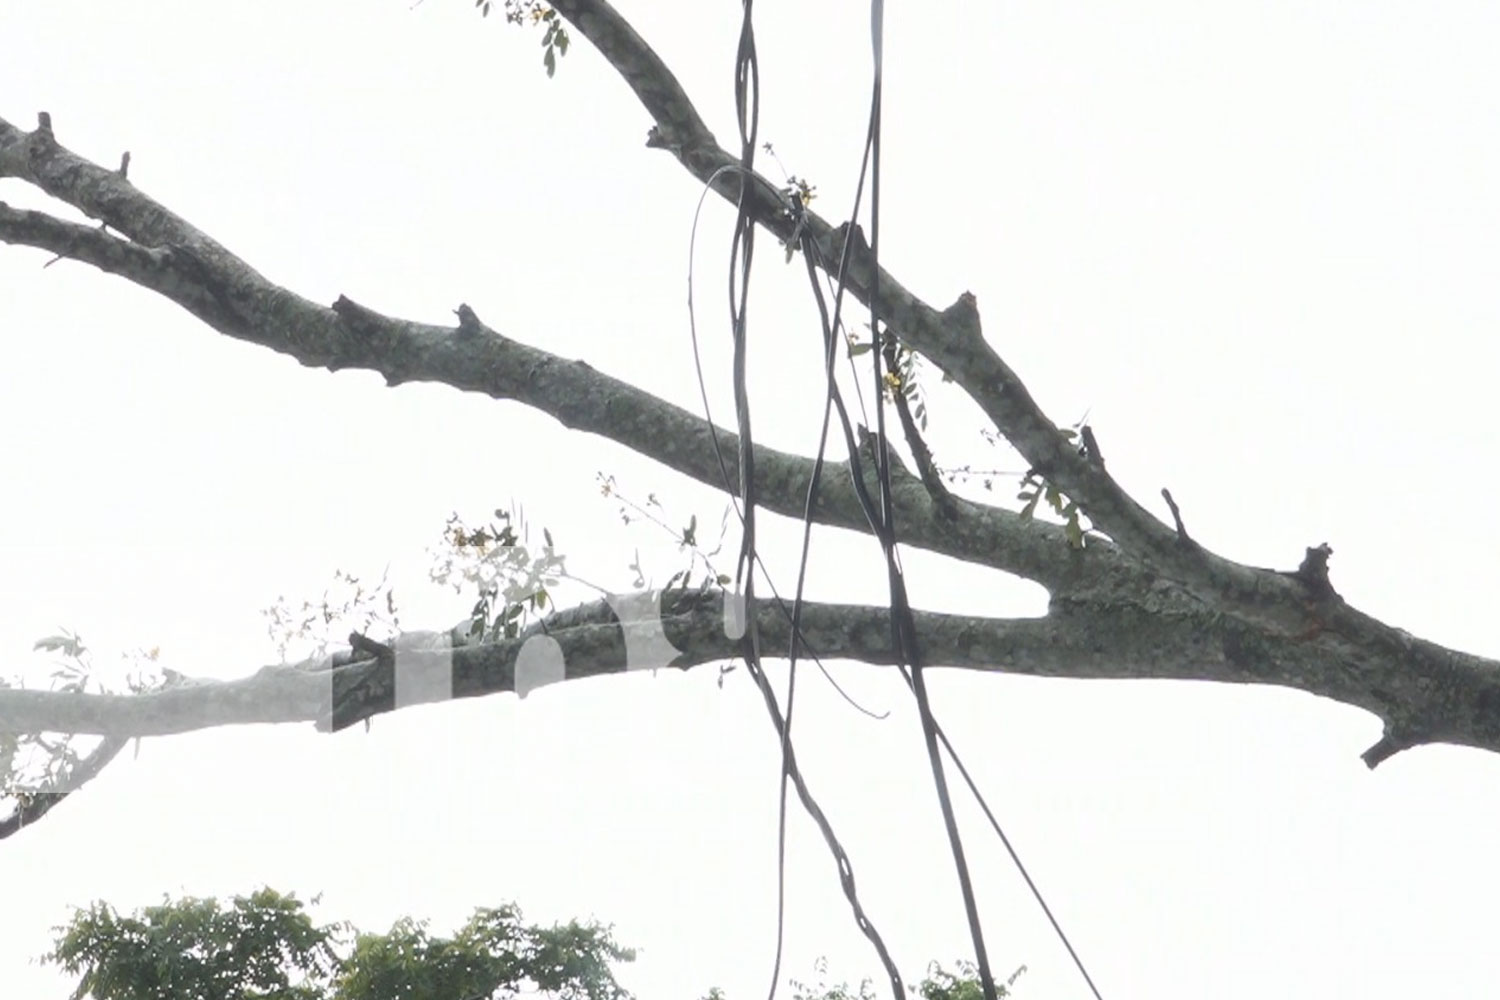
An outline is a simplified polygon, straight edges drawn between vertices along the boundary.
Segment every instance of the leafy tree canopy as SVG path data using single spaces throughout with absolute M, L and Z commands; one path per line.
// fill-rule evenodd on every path
M 423 922 L 405 916 L 384 933 L 360 933 L 346 923 L 317 924 L 296 896 L 263 888 L 227 902 L 185 896 L 123 916 L 103 901 L 78 910 L 58 932 L 54 948 L 42 958 L 79 978 L 72 1000 L 362 1000 L 497 1000 L 538 993 L 561 1000 L 634 1000 L 615 978 L 614 966 L 634 960 L 636 952 L 617 943 L 609 926 L 575 921 L 548 927 L 527 923 L 515 904 L 477 909 L 452 937 L 433 936 Z M 908 989 L 921 1000 L 977 1000 L 982 994 L 973 966 L 960 962 L 955 973 L 934 963 L 921 983 Z M 826 962 L 818 962 L 814 983 L 791 980 L 792 1000 L 873 1000 L 872 983 L 828 983 Z M 704 1000 L 726 1000 L 722 991 L 714 987 Z

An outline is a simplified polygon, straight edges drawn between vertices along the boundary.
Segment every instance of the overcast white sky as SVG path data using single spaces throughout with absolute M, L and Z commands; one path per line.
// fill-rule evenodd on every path
M 1148 502 L 1169 485 L 1197 538 L 1232 558 L 1289 569 L 1309 544 L 1332 543 L 1335 584 L 1356 605 L 1429 639 L 1495 656 L 1492 379 L 1496 366 L 1500 10 L 1489 4 L 889 4 L 882 256 L 907 286 L 941 308 L 966 288 L 977 295 L 987 334 L 1060 424 L 1090 413 L 1114 473 Z M 464 301 L 497 329 L 697 407 L 684 307 L 688 235 L 699 186 L 667 155 L 643 148 L 648 116 L 583 39 L 547 81 L 537 38 L 457 0 L 232 3 L 8 3 L 0 12 L 0 115 L 29 128 L 46 109 L 63 144 L 109 166 L 128 148 L 133 182 L 298 293 L 441 323 Z M 678 566 L 658 535 L 622 527 L 594 474 L 716 525 L 724 504 L 709 491 L 514 405 L 317 369 L 223 338 L 137 287 L 27 249 L 0 247 L 1 433 L 0 639 L 7 671 L 40 667 L 30 643 L 65 624 L 106 659 L 151 644 L 180 672 L 231 679 L 273 660 L 260 609 L 320 594 L 337 568 L 375 579 L 388 563 L 410 626 L 449 625 L 468 605 L 422 584 L 448 513 L 476 518 L 515 499 L 552 531 L 576 570 L 623 589 L 635 548 L 662 580 Z M 416 709 L 331 738 L 300 727 L 245 729 L 148 742 L 35 828 L 0 845 L 0 982 L 7 997 L 62 997 L 71 985 L 31 962 L 72 907 L 99 898 L 128 909 L 181 893 L 227 895 L 266 885 L 325 897 L 318 914 L 378 929 L 409 913 L 448 931 L 475 907 L 514 899 L 535 920 L 597 915 L 643 953 L 624 979 L 645 1000 L 692 1000 L 717 983 L 742 1000 L 765 989 L 773 938 L 776 741 L 743 670 L 717 689 L 714 668 L 568 682 L 535 694 Z M 1293 692 L 1172 684 L 1057 682 L 935 672 L 935 707 L 1108 997 L 1475 997 L 1493 990 L 1500 760 L 1451 747 L 1414 750 L 1368 773 L 1357 755 L 1380 735 L 1373 717 Z M 962 914 L 913 713 L 894 672 L 834 663 L 836 677 L 888 720 L 860 717 L 809 672 L 798 708 L 802 764 L 848 847 L 868 909 L 913 980 L 926 960 L 968 954 Z M 869 79 L 867 7 L 838 2 L 757 4 L 764 136 L 836 219 L 853 198 Z M 764 243 L 751 310 L 758 437 L 810 453 L 818 418 L 817 332 L 800 274 Z M 1085 990 L 974 807 L 959 804 L 997 971 L 1027 965 L 1021 997 L 1080 998 Z M 730 142 L 737 3 L 635 3 L 622 9 L 674 67 L 723 142 Z M 787 970 L 803 974 L 818 954 L 851 979 L 875 970 L 813 827 L 793 814 Z M 991 613 L 1039 614 L 1038 590 L 911 553 L 907 579 L 919 607 Z M 712 201 L 699 237 L 700 317 L 718 412 L 729 413 L 723 277 L 732 210 Z M 876 544 L 825 532 L 815 536 L 812 593 L 822 599 L 884 601 Z M 931 407 L 940 461 L 1003 462 L 979 443 L 973 410 L 940 396 Z M 791 586 L 795 525 L 764 528 L 779 582 Z M 36 193 L 9 181 L 0 199 L 40 207 Z

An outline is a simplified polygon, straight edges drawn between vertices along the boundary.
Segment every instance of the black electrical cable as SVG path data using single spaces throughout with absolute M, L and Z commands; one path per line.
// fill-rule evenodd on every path
M 1096 999 L 1102 997 L 1082 961 L 958 753 L 941 726 L 935 722 L 938 737 L 1034 897 Z M 818 272 L 831 273 L 833 269 L 822 258 L 811 238 L 804 238 L 801 245 L 815 302 L 819 309 L 830 360 L 840 339 L 833 332 Z M 830 400 L 838 410 L 847 445 L 855 456 L 851 469 L 856 495 L 869 521 L 875 521 L 874 502 L 864 487 L 864 478 L 849 415 L 835 382 L 830 390 Z M 757 564 L 766 576 L 777 608 L 789 622 L 794 639 L 810 656 L 836 690 L 860 711 L 873 714 L 853 702 L 826 670 L 816 649 L 808 642 L 791 610 L 777 591 L 758 555 Z M 690 249 L 689 284 L 689 309 L 690 331 L 698 382 L 708 425 L 714 427 L 707 397 L 692 305 L 692 254 Z M 814 815 L 843 872 L 847 863 L 840 846 L 819 809 Z M 716 435 L 712 442 L 726 490 L 731 482 L 723 453 Z M 808 487 L 811 497 L 822 467 L 815 463 L 813 481 Z M 827 425 L 820 440 L 819 460 L 824 459 Z M 813 802 L 810 811 L 817 806 L 803 785 L 798 792 L 807 796 L 803 803 Z M 912 679 L 904 668 L 898 668 L 909 687 Z M 705 194 L 716 178 L 712 176 L 705 188 Z M 799 777 L 794 761 L 791 773 Z M 735 502 L 736 515 L 741 512 Z
M 1038 904 L 1078 969 L 1096 1000 L 1102 997 L 1073 945 L 1060 925 L 960 756 L 942 728 L 934 719 L 935 732 Z M 846 442 L 855 456 L 851 464 L 851 473 L 857 497 L 870 520 L 874 520 L 873 500 L 864 486 L 864 476 L 855 446 L 853 429 L 837 386 L 833 388 L 834 403 L 840 415 Z M 836 341 L 831 332 L 828 313 L 816 269 L 830 270 L 826 263 L 820 260 L 815 244 L 809 239 L 804 239 L 802 248 L 814 297 L 822 317 L 826 342 L 831 348 Z M 898 667 L 909 687 L 914 682 L 906 670 Z M 809 649 L 816 657 L 816 650 Z M 806 646 L 805 638 L 799 637 Z
M 880 493 L 880 537 L 886 556 L 891 597 L 893 642 L 910 665 L 910 675 L 937 794 L 954 861 L 976 957 L 976 965 L 986 1000 L 999 1000 L 989 963 L 978 907 L 944 771 L 915 634 L 915 626 L 897 554 L 887 432 L 884 417 L 880 332 L 878 319 L 879 281 L 881 106 L 883 75 L 883 0 L 871 0 L 871 31 L 874 72 L 867 151 L 871 168 L 871 290 L 869 300 L 875 391 L 880 394 L 876 407 L 877 434 L 875 455 Z M 851 218 L 851 234 L 855 220 Z
M 964 763 L 941 726 L 934 720 L 938 737 L 1034 897 L 1096 999 L 1102 997 L 1082 961 Z M 835 270 L 822 258 L 812 238 L 804 236 L 800 245 L 815 303 L 819 309 L 826 346 L 830 359 L 840 340 L 832 328 L 819 273 L 830 274 Z M 851 420 L 836 382 L 831 386 L 830 400 L 838 412 L 846 443 L 854 457 L 851 464 L 851 473 L 857 498 L 870 523 L 876 520 L 874 501 L 865 488 L 861 461 L 858 454 Z M 843 697 L 865 714 L 874 714 L 853 702 L 826 670 L 816 648 L 809 643 L 785 601 L 776 590 L 768 571 L 757 555 L 757 564 L 770 585 L 776 607 L 792 626 L 791 630 L 796 641 L 822 670 L 824 675 Z M 690 239 L 689 290 L 688 294 L 690 333 L 698 382 L 706 420 L 711 429 L 714 425 L 707 396 L 693 307 L 692 250 L 696 236 Z M 845 869 L 842 850 L 819 810 L 814 815 L 839 862 L 841 874 Z M 726 490 L 731 482 L 722 448 L 716 435 L 711 440 Z M 815 462 L 814 481 L 809 487 L 810 497 L 822 468 Z M 898 668 L 909 687 L 912 682 L 906 669 Z M 705 184 L 705 196 L 717 178 L 717 173 Z M 824 458 L 826 425 L 818 456 Z M 738 516 L 741 511 L 735 497 L 730 496 Z M 793 203 L 793 212 L 802 210 L 801 203 Z M 720 171 L 737 169 L 728 165 Z M 697 214 L 692 231 L 696 234 Z
M 740 180 L 737 214 L 731 248 L 729 276 L 729 302 L 733 335 L 733 379 L 740 446 L 738 458 L 744 525 L 740 557 L 736 572 L 736 585 L 743 584 L 749 622 L 753 620 L 753 570 L 751 557 L 755 550 L 755 497 L 753 443 L 751 435 L 746 366 L 747 358 L 746 328 L 749 282 L 753 254 L 755 227 L 748 205 L 749 176 L 753 174 L 754 143 L 758 128 L 759 88 L 758 66 L 753 37 L 752 14 L 753 0 L 744 0 L 742 25 L 736 61 L 735 80 L 736 112 L 741 139 Z
M 935 717 L 932 724 L 937 737 L 957 768 L 1028 887 L 1096 999 L 1102 998 L 1071 942 L 1057 920 L 960 756 Z M 862 509 L 873 526 L 877 518 L 874 502 L 864 484 L 865 478 L 849 415 L 836 384 L 832 390 L 834 404 L 840 417 L 846 443 L 851 453 L 851 477 L 856 495 Z M 818 269 L 828 272 L 833 269 L 822 258 L 810 237 L 804 237 L 801 246 L 814 299 L 822 319 L 825 343 L 831 348 L 836 341 L 818 275 Z M 913 686 L 913 678 L 904 667 L 897 667 L 908 686 Z
M 758 557 L 755 542 L 755 479 L 747 377 L 747 305 L 756 224 L 748 203 L 758 125 L 759 78 L 753 31 L 752 0 L 743 0 L 743 17 L 735 70 L 736 113 L 741 140 L 740 186 L 734 235 L 731 246 L 729 298 L 734 345 L 733 378 L 739 437 L 739 467 L 743 523 L 741 551 L 736 570 L 736 588 L 742 591 L 746 630 L 744 654 L 750 674 L 758 683 L 782 742 L 782 760 L 778 830 L 778 909 L 775 958 L 768 1000 L 774 1000 L 783 952 L 785 923 L 786 785 L 793 778 L 804 806 L 817 821 L 822 816 L 796 769 L 789 733 L 796 661 L 789 679 L 788 708 L 784 719 L 777 710 L 775 696 L 761 668 L 760 641 L 754 587 L 754 568 Z M 906 1000 L 898 972 L 878 933 L 865 916 L 855 893 L 851 867 L 823 817 L 819 823 L 840 866 L 840 877 L 860 927 L 871 940 L 891 976 L 896 1000 Z M 792 614 L 800 619 L 800 596 Z
M 826 388 L 818 447 L 808 485 L 802 516 L 803 534 L 796 586 L 792 603 L 788 660 L 789 666 L 786 711 L 786 725 L 783 731 L 783 765 L 779 794 L 778 858 L 778 920 L 781 920 L 784 901 L 784 880 L 786 795 L 789 772 L 787 763 L 791 758 L 790 730 L 795 691 L 797 657 L 802 639 L 801 626 L 805 588 L 810 552 L 812 515 L 824 466 L 834 400 L 838 396 L 835 378 L 835 341 L 826 337 L 825 356 Z M 773 976 L 770 1000 L 774 1000 L 774 996 L 781 955 L 780 933 L 778 933 L 777 963 Z M 893 989 L 900 990 L 900 979 L 888 957 L 884 955 L 891 975 Z
M 955 862 L 976 953 L 976 962 L 986 1000 L 998 1000 L 990 970 L 973 890 L 937 745 L 935 723 L 920 670 L 914 624 L 896 553 L 889 468 L 883 409 L 884 382 L 880 367 L 879 319 L 877 310 L 879 268 L 876 242 L 872 242 L 871 330 L 877 413 L 876 462 L 880 493 L 879 509 L 867 505 L 866 514 L 886 556 L 891 597 L 893 648 L 902 662 L 913 664 L 912 676 L 906 678 L 914 691 L 938 797 Z M 882 32 L 883 0 L 873 0 L 871 23 L 875 68 L 869 128 L 851 219 L 847 229 L 839 265 L 832 321 L 824 327 L 837 329 L 866 175 L 872 165 L 878 175 L 883 57 Z M 878 242 L 878 183 L 872 185 L 872 238 Z M 846 421 L 845 434 L 850 450 L 851 471 L 855 473 L 858 451 Z M 864 493 L 862 478 L 857 473 L 852 476 L 857 494 Z M 862 497 L 862 507 L 868 502 L 868 495 Z
M 758 126 L 759 78 L 753 31 L 753 0 L 743 0 L 743 15 L 736 56 L 734 80 L 735 104 L 741 147 L 737 212 L 730 252 L 728 297 L 733 337 L 732 378 L 739 440 L 738 465 L 742 512 L 742 541 L 735 574 L 736 594 L 742 596 L 745 629 L 744 654 L 751 677 L 767 691 L 770 687 L 761 667 L 758 621 L 754 589 L 756 547 L 755 532 L 755 478 L 747 380 L 747 317 L 749 285 L 754 245 L 755 226 L 748 203 Z M 778 889 L 776 941 L 769 1000 L 773 1000 L 779 976 L 784 944 L 785 794 L 789 741 L 789 716 L 777 726 L 783 749 L 781 805 L 778 826 Z
M 708 194 L 721 173 L 739 171 L 738 165 L 731 164 L 719 167 L 705 184 L 695 212 L 689 243 L 688 288 L 687 300 L 690 338 L 697 382 L 706 423 L 710 429 L 710 440 L 723 483 L 736 516 L 743 523 L 743 512 L 734 490 L 723 448 L 717 434 L 707 393 L 694 304 L 694 263 L 696 256 L 696 235 L 702 208 Z M 877 713 L 861 705 L 849 695 L 827 669 L 798 627 L 792 630 L 797 642 L 811 653 L 813 661 L 835 692 L 857 711 L 874 719 L 884 719 L 889 713 Z M 792 615 L 760 555 L 755 553 L 755 563 L 768 587 L 778 610 L 792 624 Z M 809 488 L 810 494 L 804 508 L 803 519 L 809 518 L 813 496 L 811 492 L 820 480 L 826 449 L 826 429 L 825 439 L 821 442 Z M 757 174 L 752 177 L 778 196 L 783 195 Z
M 736 116 L 741 142 L 737 213 L 731 246 L 728 290 L 733 336 L 733 387 L 739 436 L 738 467 L 742 506 L 742 541 L 736 568 L 736 593 L 742 594 L 746 643 L 745 654 L 749 674 L 763 689 L 763 695 L 771 691 L 761 666 L 758 620 L 754 588 L 756 549 L 755 530 L 755 479 L 747 380 L 747 309 L 755 230 L 748 203 L 758 126 L 759 76 L 753 29 L 753 0 L 743 0 L 743 16 L 736 55 L 734 82 Z M 775 949 L 768 1000 L 774 1000 L 784 949 L 785 905 L 786 793 L 791 714 L 790 693 L 786 716 L 777 726 L 782 748 L 781 789 L 778 823 L 777 871 L 777 919 Z
M 1088 986 L 1096 1000 L 1103 999 L 1076 951 L 1045 900 L 967 769 L 940 727 L 938 733 L 943 744 L 1010 857 Z
M 839 411 L 858 497 L 886 555 L 892 595 L 892 640 L 901 660 L 911 663 L 910 675 L 900 661 L 897 668 L 915 693 L 975 944 L 978 969 L 987 1000 L 996 996 L 978 920 L 977 910 L 937 746 L 942 742 L 1095 996 L 1099 993 L 958 755 L 932 715 L 917 654 L 915 626 L 897 554 L 883 406 L 878 406 L 875 461 L 879 495 L 878 507 L 866 491 L 851 423 L 832 374 L 837 331 L 854 230 L 853 219 L 846 235 L 830 321 L 812 264 L 817 251 L 805 234 L 802 243 L 825 333 L 825 368 L 828 386 L 820 444 L 804 506 L 804 536 L 797 588 L 791 611 L 790 671 L 786 714 L 783 719 L 761 666 L 753 588 L 754 567 L 761 564 L 754 543 L 754 471 L 746 379 L 745 313 L 755 224 L 749 214 L 746 195 L 752 179 L 766 183 L 752 171 L 758 113 L 758 71 L 751 22 L 751 0 L 744 0 L 745 12 L 736 67 L 736 95 L 742 144 L 741 185 L 734 241 L 731 250 L 730 301 L 735 343 L 734 369 L 737 417 L 740 427 L 741 519 L 745 529 L 736 577 L 744 582 L 748 630 L 747 661 L 782 740 L 783 757 L 778 834 L 778 916 L 777 947 L 770 996 L 774 1000 L 782 953 L 784 922 L 786 788 L 789 778 L 832 849 L 857 922 L 870 938 L 891 976 L 897 998 L 904 996 L 900 978 L 881 940 L 865 916 L 854 891 L 852 868 L 801 776 L 789 739 L 799 645 L 806 646 L 800 625 L 803 592 L 810 545 L 811 515 L 824 462 L 832 408 Z M 882 73 L 882 1 L 872 0 L 872 32 L 875 66 L 870 126 L 853 215 L 856 220 L 867 167 L 871 174 L 872 257 L 871 328 L 876 393 L 884 397 L 878 303 L 880 108 Z M 727 487 L 728 473 L 715 433 L 713 443 Z M 705 407 L 707 400 L 694 332 L 694 350 Z M 785 603 L 775 594 L 775 604 L 786 615 Z

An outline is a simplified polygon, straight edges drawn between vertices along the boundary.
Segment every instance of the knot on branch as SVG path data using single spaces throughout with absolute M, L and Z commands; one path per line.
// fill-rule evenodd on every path
M 1160 492 L 1171 512 L 1173 518 L 1178 541 L 1183 544 L 1188 545 L 1195 544 L 1188 533 L 1179 507 L 1168 488 L 1163 487 Z M 1099 462 L 1102 468 L 1102 457 Z
M 964 291 L 955 302 L 941 312 L 941 320 L 944 326 L 956 331 L 965 338 L 981 338 L 981 326 L 976 297 L 970 292 Z
M 388 387 L 400 385 L 409 380 L 406 353 L 393 349 L 400 335 L 398 325 L 385 316 L 356 302 L 341 294 L 331 307 L 342 323 L 355 337 L 345 339 L 334 352 L 334 357 L 329 363 L 330 368 L 342 367 L 352 359 L 357 363 L 369 363 L 370 359 L 378 359 L 372 366 L 383 376 Z
M 355 332 L 367 335 L 374 335 L 384 331 L 388 322 L 384 317 L 372 310 L 357 303 L 341 294 L 331 307 L 341 320 Z
M 860 226 L 856 223 L 852 227 L 845 221 L 833 231 L 832 238 L 838 255 L 834 258 L 843 268 L 846 250 L 848 255 L 848 266 L 851 271 L 856 263 L 869 258 L 871 251 L 870 246 Z
M 485 328 L 473 309 L 465 303 L 460 305 L 455 311 L 459 321 L 458 326 L 458 334 L 462 336 L 476 336 L 483 332 Z
M 1314 597 L 1321 600 L 1336 596 L 1336 592 L 1331 582 L 1329 574 L 1329 559 L 1333 550 L 1326 542 L 1316 547 L 1308 547 L 1302 564 L 1291 575 L 1305 585 Z
M 382 643 L 356 631 L 351 633 L 347 640 L 354 651 L 365 654 L 377 660 L 394 660 L 394 651 L 389 645 Z
M 670 135 L 661 125 L 653 125 L 648 131 L 647 138 L 645 144 L 647 148 L 664 149 L 678 154 L 684 147 L 683 143 L 675 137 Z
M 1361 754 L 1361 758 L 1371 770 L 1398 753 L 1416 746 L 1424 740 L 1414 733 L 1399 732 L 1389 726 L 1387 730 L 1377 742 Z

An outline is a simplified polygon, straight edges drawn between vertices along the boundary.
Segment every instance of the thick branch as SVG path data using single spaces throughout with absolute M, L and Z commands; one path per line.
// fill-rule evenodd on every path
M 95 749 L 68 768 L 60 780 L 47 783 L 53 787 L 22 791 L 17 794 L 17 805 L 10 815 L 0 820 L 0 839 L 5 839 L 36 823 L 81 786 L 96 777 L 126 746 L 128 739 L 121 737 L 106 737 Z
M 969 394 L 1030 465 L 1078 503 L 1093 523 L 1134 556 L 1200 591 L 1256 606 L 1261 615 L 1292 594 L 1276 578 L 1213 555 L 1197 546 L 1182 546 L 1175 531 L 1137 504 L 1098 463 L 1088 461 L 1041 410 L 1018 377 L 983 338 L 975 298 L 966 292 L 948 309 L 939 311 L 908 291 L 893 275 L 879 270 L 879 314 L 903 343 L 924 355 Z M 558 0 L 552 5 L 600 50 L 637 96 L 655 123 L 647 145 L 670 150 L 695 177 L 737 203 L 741 184 L 736 158 L 720 146 L 667 65 L 606 0 Z M 783 240 L 791 239 L 795 222 L 773 183 L 758 176 L 744 200 L 756 221 Z M 804 224 L 818 246 L 824 270 L 837 271 L 845 243 L 846 226 L 835 227 L 809 210 Z M 868 304 L 876 268 L 868 246 L 856 231 L 846 280 L 849 291 Z M 1291 619 L 1282 615 L 1279 625 L 1288 626 Z
M 150 694 L 127 696 L 0 690 L 0 732 L 58 731 L 124 737 L 172 734 L 227 725 L 308 722 L 335 729 L 411 704 L 529 690 L 546 683 L 638 669 L 683 668 L 737 657 L 741 642 L 726 632 L 722 596 L 681 591 L 596 602 L 554 613 L 518 639 L 440 650 L 425 648 L 348 662 L 327 671 L 271 666 L 242 681 L 196 683 Z M 1161 589 L 1134 599 L 1056 602 L 1045 619 L 999 619 L 918 611 L 915 624 L 924 662 L 952 667 L 1050 677 L 1202 680 L 1292 687 L 1402 720 L 1371 753 L 1379 757 L 1419 743 L 1446 742 L 1500 752 L 1500 673 L 1492 662 L 1447 652 L 1433 670 L 1396 675 L 1378 670 L 1362 674 L 1311 642 L 1272 638 L 1230 617 L 1214 613 L 1178 590 Z M 807 646 L 819 656 L 882 665 L 894 664 L 887 608 L 815 603 L 804 606 L 803 628 Z M 770 601 L 758 606 L 762 640 L 766 649 L 788 648 L 788 616 Z M 397 679 L 407 669 L 424 681 L 401 693 Z
M 124 737 L 173 734 L 229 725 L 317 721 L 339 727 L 396 708 L 393 662 L 376 658 L 349 662 L 326 671 L 280 666 L 263 668 L 253 676 L 232 682 L 201 681 L 143 695 L 100 695 L 0 689 L 0 732 L 63 732 Z M 691 666 L 734 658 L 741 642 L 726 633 L 722 596 L 678 591 L 655 603 L 661 595 L 633 596 L 557 611 L 520 638 L 437 651 L 427 648 L 398 652 L 395 665 L 408 664 L 418 676 L 445 662 L 451 663 L 452 697 L 471 697 L 516 690 L 517 660 L 530 642 L 556 643 L 562 673 L 549 678 L 544 671 L 529 681 L 522 667 L 522 690 L 537 680 L 572 679 L 631 670 Z M 1084 653 L 1047 619 L 1007 620 L 917 612 L 918 635 L 931 661 L 975 668 L 1000 668 L 1033 673 L 1128 669 L 1136 657 Z M 806 646 L 822 657 L 860 660 L 875 664 L 893 664 L 887 608 L 808 603 L 802 623 Z M 790 638 L 787 614 L 770 601 L 758 605 L 762 642 L 769 648 L 786 648 Z M 442 699 L 418 694 L 411 703 Z
M 1500 664 L 1417 640 L 1346 606 L 1327 582 L 1325 550 L 1317 577 L 1244 567 L 1211 555 L 1139 510 L 1110 504 L 1118 490 L 1099 464 L 1077 457 L 982 340 L 972 296 L 939 315 L 882 276 L 882 306 L 900 337 L 944 366 L 977 398 L 1036 467 L 1077 499 L 1121 544 L 1070 552 L 1059 529 L 959 500 L 954 519 L 935 516 L 932 501 L 915 477 L 903 473 L 896 494 L 904 542 L 1030 577 L 1053 590 L 1054 615 L 1040 623 L 923 616 L 933 639 L 926 662 L 1069 676 L 1172 677 L 1288 685 L 1369 709 L 1386 721 L 1386 737 L 1366 755 L 1372 764 L 1410 745 L 1441 741 L 1500 750 Z M 737 439 L 675 406 L 594 370 L 500 336 L 464 306 L 456 329 L 389 319 L 343 298 L 328 309 L 275 286 L 215 242 L 135 189 L 122 175 L 82 160 L 57 144 L 48 126 L 27 134 L 0 120 L 0 176 L 19 176 L 101 220 L 125 237 L 0 205 L 0 237 L 85 261 L 162 294 L 220 331 L 331 369 L 361 367 L 381 372 L 390 384 L 426 379 L 534 406 L 572 427 L 600 434 L 713 486 L 724 487 L 710 434 L 731 454 Z M 246 682 L 117 699 L 7 691 L 0 698 L 0 729 L 150 735 L 215 725 L 312 719 L 331 695 L 326 677 L 270 669 Z M 655 144 L 671 146 L 693 171 L 727 161 L 670 78 L 634 33 L 609 35 L 601 30 L 588 33 L 620 67 L 659 118 Z M 761 497 L 771 510 L 799 517 L 811 462 L 760 447 Z M 456 657 L 455 692 L 464 695 L 506 689 L 505 664 L 519 651 L 502 645 L 462 650 Z M 618 628 L 594 624 L 602 633 L 569 632 L 568 670 L 625 669 Z M 854 643 L 859 630 L 885 620 L 880 609 L 844 609 L 825 639 L 833 654 L 885 663 L 883 647 Z M 339 668 L 338 685 L 361 670 L 359 686 L 341 688 L 340 720 L 389 709 L 369 664 Z M 830 479 L 814 516 L 820 523 L 865 530 L 845 468 Z M 784 225 L 775 192 L 756 190 L 751 205 L 773 231 Z M 704 660 L 730 656 L 733 646 L 719 639 L 679 646 Z M 606 24 L 607 5 L 569 1 L 582 26 Z M 1004 657 L 978 642 L 988 629 L 1009 647 Z M 870 271 L 856 240 L 855 292 Z M 837 234 L 814 218 L 814 230 L 832 251 Z M 774 619 L 764 625 L 769 643 L 784 640 Z M 958 639 L 943 630 L 943 622 L 967 621 Z M 620 642 L 617 657 L 596 644 Z
M 163 241 L 150 247 L 39 212 L 0 206 L 0 240 L 41 248 L 124 277 L 177 303 L 217 331 L 291 355 L 305 365 L 333 369 L 360 368 L 380 372 L 390 385 L 426 380 L 521 403 L 550 414 L 565 426 L 603 436 L 710 486 L 727 488 L 711 436 L 716 432 L 721 453 L 733 457 L 738 435 L 710 427 L 704 419 L 579 361 L 568 360 L 494 332 L 464 307 L 472 323 L 443 327 L 389 318 L 343 298 L 329 309 L 278 286 L 118 176 L 49 141 L 24 157 L 30 178 L 54 195 L 85 211 L 102 213 L 109 227 Z M 1064 533 L 1055 526 L 1025 522 L 1014 513 L 959 499 L 953 518 L 942 517 L 916 478 L 900 470 L 894 490 L 906 544 L 1010 572 L 1056 589 L 1086 575 L 1124 571 L 1107 549 L 1068 558 Z M 800 519 L 813 464 L 811 459 L 757 446 L 758 498 L 769 510 Z M 813 519 L 818 523 L 863 532 L 869 529 L 851 484 L 847 462 L 826 469 Z M 0 119 L 0 174 L 34 140 Z M 737 462 L 726 461 L 729 492 L 738 493 Z
M 1420 642 L 1346 605 L 1324 581 L 1315 589 L 1297 575 L 1244 566 L 1216 555 L 1150 514 L 1128 495 L 1098 461 L 1080 453 L 1039 408 L 1022 383 L 983 338 L 975 298 L 967 292 L 941 313 L 911 293 L 883 268 L 878 276 L 878 312 L 902 342 L 926 356 L 968 393 L 1035 470 L 1061 489 L 1147 573 L 1160 573 L 1218 609 L 1265 633 L 1307 641 L 1345 670 L 1388 672 L 1388 680 L 1414 699 L 1383 699 L 1388 739 L 1367 758 L 1372 764 L 1420 738 L 1411 734 L 1449 731 L 1411 677 L 1422 677 L 1451 696 L 1478 697 L 1498 665 Z M 695 177 L 737 203 L 741 187 L 736 158 L 720 146 L 665 63 L 605 0 L 554 0 L 554 7 L 600 50 L 637 96 L 655 123 L 646 144 L 670 150 Z M 773 184 L 758 176 L 743 200 L 757 222 L 785 241 L 791 237 L 795 220 Z M 847 231 L 808 211 L 803 222 L 818 248 L 824 271 L 838 270 Z M 848 289 L 868 305 L 876 271 L 868 245 L 855 230 L 847 273 Z M 1450 706 L 1470 724 L 1486 725 L 1493 708 L 1485 702 Z M 1456 683 L 1451 669 L 1462 664 L 1461 673 L 1475 670 L 1474 683 Z

